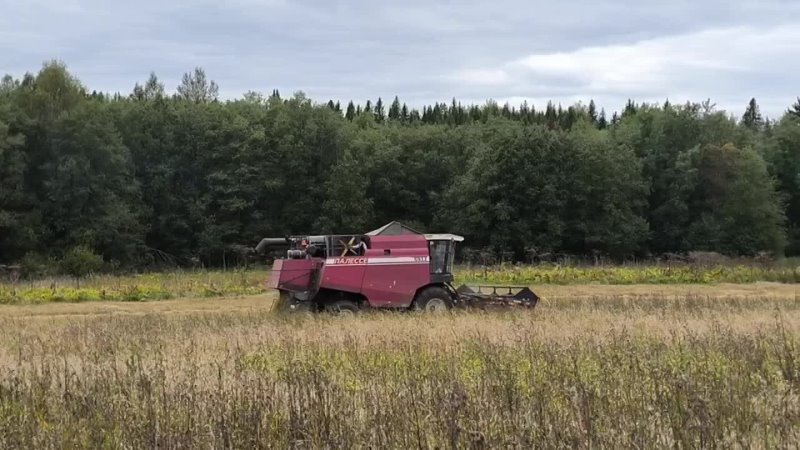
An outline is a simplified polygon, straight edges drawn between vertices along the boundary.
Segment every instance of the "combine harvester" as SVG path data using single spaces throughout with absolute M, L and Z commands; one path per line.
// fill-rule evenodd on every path
M 452 308 L 535 307 L 540 298 L 527 287 L 513 286 L 469 286 L 453 287 L 453 263 L 456 243 L 463 241 L 463 237 L 451 234 L 421 234 L 394 222 L 372 232 L 361 235 L 294 236 L 283 238 L 265 238 L 256 247 L 256 253 L 262 253 L 269 248 L 288 247 L 285 257 L 274 261 L 267 287 L 279 290 L 278 307 L 294 310 L 325 311 L 338 314 L 352 314 L 366 308 L 406 310 L 411 309 L 435 312 L 447 311 Z

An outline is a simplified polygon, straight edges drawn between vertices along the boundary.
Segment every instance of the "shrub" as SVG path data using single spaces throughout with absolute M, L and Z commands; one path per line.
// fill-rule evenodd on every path
M 30 252 L 24 256 L 20 262 L 21 274 L 24 278 L 31 279 L 40 278 L 51 275 L 53 274 L 57 265 L 55 260 L 44 255 Z
M 103 260 L 101 256 L 96 254 L 86 246 L 78 246 L 68 251 L 62 260 L 60 266 L 62 273 L 66 274 L 78 279 L 97 272 L 103 267 Z

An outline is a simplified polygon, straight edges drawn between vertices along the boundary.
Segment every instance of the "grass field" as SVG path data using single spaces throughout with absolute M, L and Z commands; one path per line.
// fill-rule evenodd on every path
M 268 270 L 254 270 L 208 271 L 180 271 L 169 273 L 153 273 L 123 276 L 96 276 L 78 281 L 68 278 L 51 278 L 33 281 L 21 281 L 16 283 L 0 282 L 0 304 L 72 303 L 90 301 L 149 301 L 191 297 L 198 298 L 251 295 L 266 292 L 265 282 L 268 277 Z M 480 283 L 536 286 L 601 284 L 606 285 L 684 285 L 750 284 L 760 282 L 771 282 L 791 284 L 800 282 L 800 269 L 790 265 L 775 264 L 766 266 L 754 265 L 682 266 L 631 266 L 565 267 L 549 265 L 539 266 L 501 266 L 485 268 L 458 267 L 456 271 L 456 283 Z
M 698 285 L 543 285 L 536 289 L 548 299 L 533 311 L 509 313 L 462 312 L 440 316 L 375 312 L 352 318 L 271 315 L 272 295 L 264 294 L 230 298 L 189 298 L 160 302 L 92 302 L 73 304 L 0 306 L 0 448 L 542 448 L 791 447 L 800 441 L 800 303 L 795 285 L 775 283 Z
M 223 296 L 236 296 L 258 294 L 266 291 L 265 282 L 269 273 L 263 270 L 238 270 L 236 271 L 181 271 L 162 273 L 151 273 L 122 276 L 109 275 L 88 277 L 82 281 L 64 277 L 39 280 L 0 284 L 0 304 L 71 303 L 89 301 L 149 301 L 191 297 L 200 298 L 215 298 Z

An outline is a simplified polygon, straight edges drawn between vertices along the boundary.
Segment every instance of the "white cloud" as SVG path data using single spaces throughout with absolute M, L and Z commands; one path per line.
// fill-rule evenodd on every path
M 685 96 L 698 101 L 710 96 L 719 98 L 720 106 L 727 108 L 739 107 L 738 99 L 763 93 L 769 100 L 772 84 L 779 80 L 788 100 L 794 94 L 787 91 L 800 67 L 800 28 L 793 25 L 780 25 L 770 28 L 732 27 L 643 40 L 630 44 L 582 47 L 576 50 L 528 55 L 496 67 L 467 69 L 455 72 L 451 77 L 467 86 L 478 86 L 482 85 L 503 86 L 507 97 L 532 98 L 547 97 L 548 90 L 557 98 L 617 97 L 617 106 L 630 97 L 640 100 L 662 101 L 667 97 Z
M 470 69 L 466 70 L 460 71 L 449 78 L 452 80 L 478 85 L 499 85 L 508 83 L 511 79 L 508 74 L 504 69 Z
M 135 2 L 109 2 L 105 0 L 0 0 L 0 75 L 36 71 L 44 60 L 62 59 L 89 88 L 113 92 L 130 90 L 134 83 L 143 81 L 152 69 L 173 89 L 183 72 L 201 65 L 226 94 L 251 90 L 291 92 L 301 89 L 319 101 L 399 97 L 413 107 L 456 98 L 464 103 L 482 103 L 487 99 L 527 99 L 529 103 L 550 100 L 566 104 L 591 98 L 609 110 L 622 107 L 628 97 L 641 101 L 701 101 L 709 97 L 721 106 L 741 112 L 751 96 L 756 96 L 764 112 L 775 118 L 796 98 L 800 35 L 793 25 L 800 20 L 800 2 L 792 0 L 657 0 L 620 2 L 519 0 L 461 0 L 382 2 L 363 0 L 250 0 L 173 2 L 142 0 Z

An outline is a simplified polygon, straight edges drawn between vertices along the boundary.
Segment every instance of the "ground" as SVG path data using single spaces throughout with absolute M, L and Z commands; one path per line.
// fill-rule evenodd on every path
M 266 311 L 270 309 L 276 297 L 273 293 L 246 296 L 214 298 L 182 298 L 166 301 L 122 302 L 105 302 L 99 301 L 75 303 L 56 303 L 25 305 L 0 305 L 0 317 L 90 316 L 95 315 L 126 314 L 215 313 Z M 544 298 L 543 307 L 549 301 L 569 299 L 630 298 L 667 297 L 682 297 L 739 298 L 744 299 L 754 297 L 792 299 L 800 294 L 800 285 L 779 283 L 760 282 L 747 284 L 732 284 L 726 283 L 702 285 L 692 284 L 652 285 L 545 285 L 532 287 L 536 293 Z
M 354 318 L 272 314 L 273 294 L 220 298 L 187 298 L 146 302 L 91 302 L 0 306 L 0 326 L 6 338 L 0 341 L 0 448 L 136 448 L 149 447 L 218 448 L 420 448 L 707 447 L 787 447 L 800 440 L 800 299 L 796 285 L 769 283 L 701 285 L 618 285 L 536 286 L 534 290 L 546 299 L 534 310 L 503 313 L 464 312 L 442 315 L 378 312 Z

